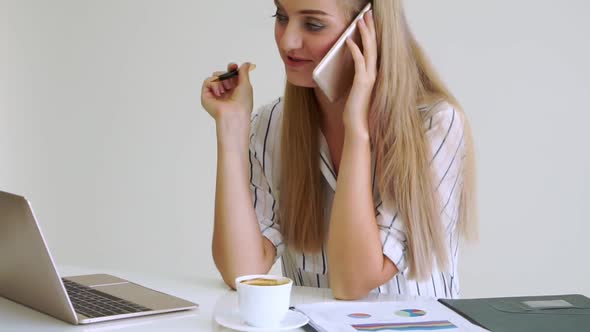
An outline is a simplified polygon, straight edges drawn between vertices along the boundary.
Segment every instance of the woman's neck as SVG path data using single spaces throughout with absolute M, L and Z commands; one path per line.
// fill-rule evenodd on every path
M 343 119 L 343 113 L 347 98 L 347 96 L 342 97 L 334 102 L 331 102 L 328 98 L 319 88 L 315 88 L 314 91 L 319 108 L 321 121 L 321 128 L 324 133 L 331 131 L 335 128 L 341 128 Z

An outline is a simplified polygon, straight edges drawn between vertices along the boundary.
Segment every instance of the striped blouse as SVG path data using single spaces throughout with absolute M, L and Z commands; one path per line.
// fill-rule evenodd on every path
M 442 203 L 441 220 L 444 224 L 446 244 L 448 244 L 449 264 L 448 270 L 440 271 L 435 267 L 429 279 L 418 282 L 408 278 L 408 268 L 406 250 L 406 237 L 404 221 L 394 211 L 386 209 L 381 202 L 373 177 L 373 193 L 376 219 L 379 229 L 383 252 L 397 267 L 400 272 L 388 282 L 371 291 L 375 293 L 385 293 L 412 296 L 426 296 L 440 298 L 457 298 L 459 294 L 459 283 L 457 270 L 458 248 L 459 243 L 456 231 L 460 190 L 462 185 L 462 171 L 465 148 L 463 138 L 463 122 L 460 114 L 448 103 L 442 101 L 432 105 L 420 107 L 418 111 L 426 112 L 424 126 L 432 150 L 432 164 L 436 177 L 437 191 Z M 324 249 L 316 254 L 304 254 L 289 248 L 284 244 L 278 223 L 280 163 L 280 150 L 283 104 L 280 98 L 272 103 L 262 107 L 252 114 L 250 140 L 250 186 L 252 199 L 262 234 L 276 246 L 277 258 L 282 258 L 282 270 L 284 275 L 294 280 L 295 285 L 325 288 L 329 288 L 329 263 Z M 322 175 L 322 185 L 326 186 L 325 194 L 326 217 L 325 222 L 329 225 L 330 209 L 335 193 L 337 179 L 326 140 L 320 131 L 320 152 L 318 162 Z

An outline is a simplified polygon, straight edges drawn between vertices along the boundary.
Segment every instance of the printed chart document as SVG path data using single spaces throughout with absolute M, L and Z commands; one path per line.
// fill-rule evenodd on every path
M 436 300 L 395 301 L 387 302 L 328 302 L 298 305 L 295 308 L 309 317 L 311 326 L 320 332 L 395 331 L 421 331 L 478 332 L 489 331 L 472 323 Z

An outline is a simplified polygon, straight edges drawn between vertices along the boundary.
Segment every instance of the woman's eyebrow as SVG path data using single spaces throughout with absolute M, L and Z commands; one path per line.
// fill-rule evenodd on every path
M 323 11 L 319 10 L 306 9 L 308 10 L 302 10 L 298 12 L 301 14 L 312 15 L 316 15 L 333 16 Z
M 297 13 L 304 15 L 314 15 L 333 16 L 321 10 L 309 9 L 303 9 L 305 10 L 301 10 Z M 274 2 L 277 8 L 284 10 L 282 6 L 279 1 L 280 0 L 274 0 Z

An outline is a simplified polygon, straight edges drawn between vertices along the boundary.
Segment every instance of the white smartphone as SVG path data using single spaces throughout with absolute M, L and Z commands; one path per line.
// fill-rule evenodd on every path
M 358 20 L 362 18 L 364 14 L 371 9 L 371 3 L 368 3 L 353 21 L 323 58 L 313 72 L 313 78 L 315 82 L 332 103 L 348 92 L 352 85 L 354 77 L 354 62 L 345 40 L 356 33 Z

